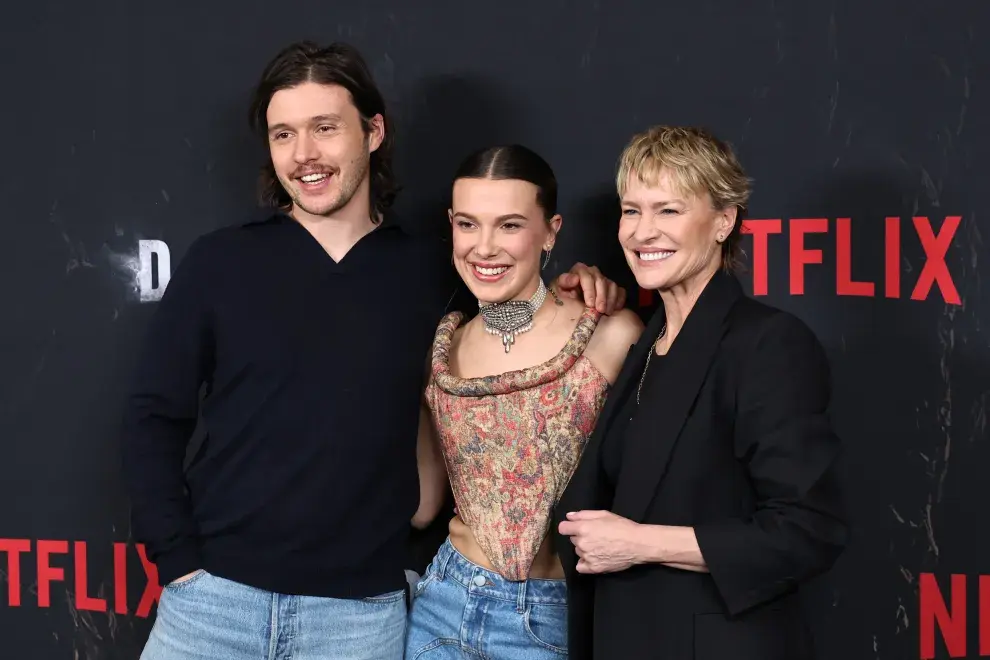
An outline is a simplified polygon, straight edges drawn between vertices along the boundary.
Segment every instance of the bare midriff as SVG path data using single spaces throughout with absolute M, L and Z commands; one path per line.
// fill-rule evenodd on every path
M 454 516 L 449 524 L 449 535 L 451 544 L 462 555 L 471 562 L 498 574 L 498 570 L 487 557 L 475 539 L 471 529 L 459 516 Z M 528 577 L 532 579 L 565 579 L 561 563 L 553 547 L 552 535 L 548 534 L 544 539 L 534 559 Z

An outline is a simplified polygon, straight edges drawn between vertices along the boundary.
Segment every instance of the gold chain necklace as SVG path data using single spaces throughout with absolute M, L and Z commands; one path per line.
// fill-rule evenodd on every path
M 639 405 L 641 392 L 652 355 L 656 352 L 657 345 L 665 336 L 667 328 L 667 324 L 665 322 L 656 340 L 651 346 L 639 385 L 637 389 L 636 399 L 637 405 Z

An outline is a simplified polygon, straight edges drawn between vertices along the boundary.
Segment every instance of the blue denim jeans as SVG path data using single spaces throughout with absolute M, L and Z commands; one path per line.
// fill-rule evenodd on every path
M 402 660 L 406 617 L 406 593 L 401 591 L 370 598 L 353 600 L 283 595 L 254 588 L 201 571 L 187 580 L 163 588 L 155 623 L 140 660 Z
M 438 660 L 483 657 L 489 660 L 558 660 L 567 655 L 566 586 L 563 580 L 532 579 L 521 582 L 513 582 L 470 562 L 455 550 L 448 539 L 416 585 L 406 641 L 406 660 Z

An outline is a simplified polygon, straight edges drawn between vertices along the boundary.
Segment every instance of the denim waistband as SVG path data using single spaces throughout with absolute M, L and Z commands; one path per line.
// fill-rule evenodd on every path
M 501 600 L 516 602 L 520 611 L 525 610 L 527 604 L 543 604 L 566 605 L 567 599 L 566 581 L 559 579 L 531 579 L 516 582 L 508 580 L 497 573 L 472 563 L 456 550 L 448 538 L 439 549 L 431 568 L 436 574 L 436 579 L 443 580 L 449 577 L 463 585 L 471 594 Z

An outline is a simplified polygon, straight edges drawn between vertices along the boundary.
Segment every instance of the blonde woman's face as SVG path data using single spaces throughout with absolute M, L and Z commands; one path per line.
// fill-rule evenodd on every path
M 696 277 L 712 275 L 720 264 L 721 252 L 720 237 L 727 237 L 735 223 L 735 210 L 715 210 L 708 195 L 687 194 L 676 189 L 667 173 L 662 173 L 655 186 L 644 184 L 633 171 L 620 201 L 621 209 L 618 237 L 628 264 L 639 286 L 651 290 L 671 289 L 687 282 Z

